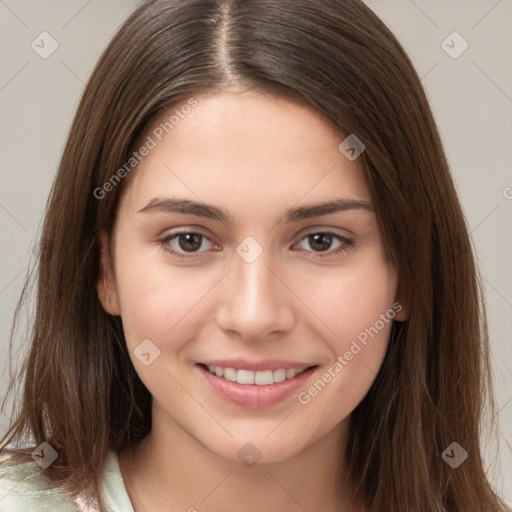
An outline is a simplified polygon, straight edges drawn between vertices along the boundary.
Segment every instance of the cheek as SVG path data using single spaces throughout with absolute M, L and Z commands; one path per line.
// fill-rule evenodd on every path
M 200 301 L 205 288 L 212 285 L 207 273 L 196 273 L 191 282 L 191 273 L 172 266 L 165 262 L 165 253 L 161 247 L 156 244 L 150 247 L 125 236 L 120 232 L 116 253 L 116 283 L 125 333 L 129 347 L 134 348 L 144 339 L 149 338 L 161 348 L 163 339 L 171 340 L 184 339 L 179 332 L 184 329 L 189 319 L 194 317 L 191 313 Z
M 324 281 L 324 286 L 312 287 L 311 280 L 304 284 L 303 294 L 307 297 L 312 310 L 317 312 L 324 325 L 328 327 L 331 340 L 330 344 L 339 355 L 350 348 L 351 341 L 358 338 L 363 342 L 368 331 L 372 331 L 372 338 L 387 339 L 395 313 L 392 307 L 395 301 L 397 280 L 395 271 L 386 264 L 379 253 L 366 255 L 353 265 L 332 273 L 330 278 Z M 374 327 L 380 332 L 375 334 Z
M 370 338 L 385 344 L 389 334 L 394 314 L 392 307 L 395 299 L 395 282 L 385 270 L 380 276 L 374 274 L 371 278 L 367 277 L 354 284 L 354 288 L 347 291 L 347 295 L 340 298 L 341 304 L 338 315 L 337 330 L 340 334 L 340 341 L 339 350 L 349 350 L 348 342 L 356 339 L 364 345 Z M 369 348 L 368 353 L 372 352 L 373 348 Z M 374 343 L 372 347 L 376 348 Z M 376 351 L 380 353 L 381 349 Z
M 382 259 L 373 257 L 344 271 L 338 272 L 327 282 L 326 288 L 308 296 L 311 309 L 319 312 L 322 326 L 315 336 L 321 336 L 330 349 L 331 359 L 320 373 L 313 386 L 305 390 L 299 400 L 303 405 L 315 401 L 313 407 L 319 417 L 329 417 L 335 422 L 344 418 L 357 406 L 367 393 L 380 369 L 385 356 L 392 327 L 398 305 L 395 301 L 397 279 L 394 271 L 388 267 Z
M 330 268 L 312 265 L 299 277 L 291 271 L 283 276 L 301 302 L 290 297 L 288 305 L 295 313 L 296 323 L 294 327 L 305 339 L 318 340 L 320 349 L 311 353 L 330 355 L 333 363 L 339 355 L 343 358 L 343 373 L 352 373 L 362 380 L 377 373 L 385 353 L 391 324 L 380 319 L 392 306 L 396 289 L 396 274 L 385 264 L 382 254 L 375 249 L 363 252 L 348 265 Z M 213 271 L 211 267 L 179 267 L 169 263 L 166 253 L 159 245 L 147 246 L 121 232 L 116 247 L 116 277 L 122 317 L 128 348 L 133 359 L 134 350 L 147 338 L 161 350 L 160 363 L 176 363 L 183 347 L 191 347 L 206 324 L 214 325 L 216 307 L 219 297 L 215 289 L 222 277 L 223 271 Z

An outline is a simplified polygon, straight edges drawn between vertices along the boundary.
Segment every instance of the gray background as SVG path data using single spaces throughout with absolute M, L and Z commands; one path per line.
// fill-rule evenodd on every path
M 512 171 L 512 0 L 432 0 L 367 0 L 367 4 L 384 20 L 406 48 L 423 81 L 442 136 L 470 228 L 486 290 L 500 427 L 499 447 L 485 439 L 486 455 L 495 488 L 512 503 L 512 317 Z M 8 335 L 13 312 L 26 272 L 30 254 L 36 240 L 47 197 L 73 116 L 86 81 L 101 52 L 120 24 L 138 2 L 134 0 L 0 0 L 0 43 L 2 64 L 0 70 L 1 159 L 0 176 L 0 357 L 2 362 L 7 354 Z M 30 46 L 44 30 L 58 42 L 58 49 L 44 60 Z M 0 397 L 4 394 L 7 378 L 5 373 L 0 382 Z M 5 416 L 0 419 L 1 430 L 7 425 Z M 456 58 L 465 45 L 463 39 L 469 45 L 466 51 Z M 456 31 L 463 37 L 449 35 Z

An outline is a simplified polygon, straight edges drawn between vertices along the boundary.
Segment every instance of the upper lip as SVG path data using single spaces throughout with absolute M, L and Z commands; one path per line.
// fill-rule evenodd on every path
M 258 361 L 253 361 L 241 358 L 237 358 L 235 359 L 226 359 L 202 361 L 201 364 L 209 366 L 216 366 L 226 368 L 243 369 L 253 371 L 275 370 L 280 369 L 304 369 L 315 365 L 316 364 L 293 361 L 286 361 L 273 359 Z

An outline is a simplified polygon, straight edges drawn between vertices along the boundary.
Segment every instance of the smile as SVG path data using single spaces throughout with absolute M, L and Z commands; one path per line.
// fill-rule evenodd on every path
M 270 385 L 292 379 L 306 370 L 308 368 L 266 370 L 260 371 L 253 371 L 244 369 L 224 368 L 219 366 L 205 365 L 205 366 L 211 374 L 229 381 L 245 385 L 252 385 L 263 386 Z

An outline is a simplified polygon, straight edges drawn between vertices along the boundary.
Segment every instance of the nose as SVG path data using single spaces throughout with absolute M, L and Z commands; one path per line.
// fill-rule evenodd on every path
M 272 262 L 269 254 L 265 250 L 255 261 L 249 263 L 235 253 L 233 260 L 233 268 L 222 282 L 222 286 L 219 292 L 219 305 L 217 309 L 217 324 L 223 330 L 231 334 L 236 333 L 242 338 L 248 341 L 262 341 L 277 335 L 281 336 L 292 328 L 294 321 L 294 315 L 292 307 L 293 294 L 286 285 L 286 280 L 277 267 Z

